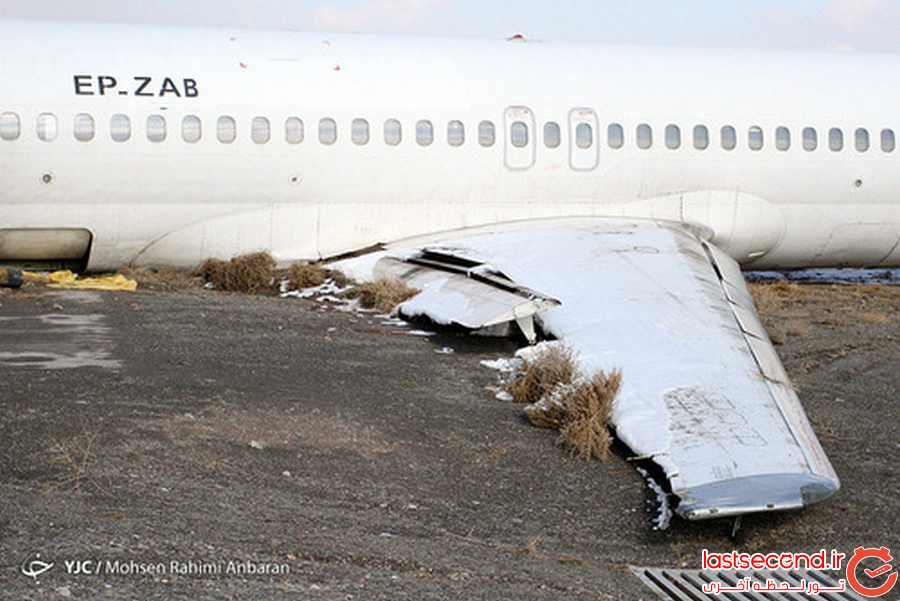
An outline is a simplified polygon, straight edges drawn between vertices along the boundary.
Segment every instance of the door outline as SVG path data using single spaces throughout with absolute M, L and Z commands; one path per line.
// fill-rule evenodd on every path
M 536 160 L 536 144 L 535 117 L 530 108 L 523 106 L 511 106 L 504 110 L 504 164 L 511 171 L 525 171 L 532 168 Z M 525 146 L 520 148 L 513 146 L 511 138 L 511 128 L 514 123 L 520 121 L 525 123 L 528 128 L 528 142 Z
M 582 107 L 571 109 L 569 116 L 569 158 L 570 168 L 575 171 L 593 171 L 599 164 L 600 138 L 599 123 L 596 112 L 592 108 Z M 593 135 L 591 148 L 584 149 L 577 147 L 576 127 L 584 123 L 589 124 L 592 128 Z

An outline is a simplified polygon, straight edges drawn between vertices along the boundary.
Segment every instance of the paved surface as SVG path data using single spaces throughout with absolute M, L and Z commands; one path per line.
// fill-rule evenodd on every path
M 731 522 L 676 523 L 665 533 L 651 530 L 647 488 L 620 452 L 609 464 L 573 460 L 554 445 L 554 434 L 529 427 L 512 405 L 495 400 L 486 389 L 497 377 L 477 362 L 513 352 L 514 343 L 452 335 L 418 338 L 375 318 L 322 309 L 313 303 L 197 291 L 127 294 L 28 290 L 0 295 L 0 599 L 624 599 L 652 598 L 627 568 L 629 564 L 697 567 L 700 549 L 788 550 L 882 544 L 898 549 L 898 391 L 900 387 L 900 289 L 867 296 L 853 288 L 816 287 L 814 295 L 792 291 L 783 298 L 768 296 L 760 303 L 812 420 L 845 486 L 832 503 L 800 513 L 746 518 L 737 541 L 730 540 Z M 164 564 L 158 574 L 67 574 L 66 560 L 119 561 L 119 566 Z M 202 576 L 171 574 L 172 560 L 221 567 L 222 573 Z M 21 574 L 20 564 L 38 554 L 57 565 L 34 580 Z M 289 570 L 289 574 L 227 574 L 228 560 L 272 570 Z M 447 345 L 457 352 L 438 354 Z

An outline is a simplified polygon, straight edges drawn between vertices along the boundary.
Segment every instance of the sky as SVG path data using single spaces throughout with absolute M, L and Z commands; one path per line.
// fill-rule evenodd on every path
M 531 38 L 552 41 L 585 41 L 614 44 L 712 47 L 785 48 L 826 49 L 844 51 L 900 51 L 900 0 L 443 0 L 145 0 L 141 2 L 125 0 L 0 0 L 0 18 L 22 18 L 106 21 L 163 24 L 224 26 L 258 29 L 263 28 L 341 32 L 363 32 L 499 38 L 521 33 Z

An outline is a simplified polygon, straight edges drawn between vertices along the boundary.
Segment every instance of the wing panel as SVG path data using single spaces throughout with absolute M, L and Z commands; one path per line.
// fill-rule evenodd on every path
M 757 316 L 737 263 L 681 224 L 640 220 L 588 219 L 511 224 L 469 231 L 440 241 L 439 252 L 486 264 L 519 285 L 551 295 L 562 304 L 538 316 L 545 330 L 574 346 L 586 371 L 622 369 L 624 382 L 612 416 L 617 434 L 636 454 L 651 457 L 665 472 L 681 502 L 678 512 L 691 519 L 802 507 L 836 492 L 839 483 L 813 432 L 781 364 Z M 402 251 L 398 257 L 439 248 L 425 243 Z

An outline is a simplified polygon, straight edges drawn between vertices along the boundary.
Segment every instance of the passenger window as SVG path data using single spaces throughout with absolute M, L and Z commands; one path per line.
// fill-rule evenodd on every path
M 665 139 L 667 148 L 673 150 L 680 148 L 681 144 L 681 130 L 677 125 L 671 124 L 665 128 Z
M 91 115 L 82 113 L 77 115 L 74 120 L 74 136 L 77 141 L 84 142 L 88 142 L 92 141 L 95 135 L 95 123 L 93 118 Z
M 288 117 L 285 122 L 285 141 L 289 144 L 294 145 L 302 143 L 304 140 L 305 134 L 304 123 L 299 117 Z
M 36 132 L 38 137 L 41 141 L 50 142 L 56 140 L 58 135 L 58 120 L 54 114 L 44 113 L 37 117 Z
M 370 137 L 370 130 L 368 121 L 364 119 L 359 118 L 353 120 L 351 126 L 351 138 L 354 144 L 359 145 L 364 145 L 368 144 Z
M 457 147 L 463 145 L 465 140 L 465 135 L 464 124 L 460 121 L 451 121 L 448 125 L 448 129 L 447 133 L 448 139 L 448 143 L 452 146 Z
M 424 147 L 432 144 L 434 136 L 433 124 L 427 120 L 419 120 L 416 125 L 416 140 L 419 145 Z
M 844 144 L 844 136 L 842 130 L 838 128 L 832 128 L 829 133 L 829 147 L 832 151 L 837 152 L 842 151 Z
M 576 128 L 576 144 L 579 149 L 587 149 L 592 148 L 594 143 L 593 136 L 593 127 L 588 123 L 579 123 Z
M 648 149 L 652 147 L 653 141 L 652 129 L 650 125 L 646 124 L 640 124 L 637 128 L 636 132 L 637 144 L 640 149 Z
M 494 145 L 496 136 L 494 123 L 490 121 L 482 121 L 479 125 L 479 144 L 483 147 L 490 147 Z
M 609 147 L 615 149 L 621 149 L 624 145 L 624 128 L 619 124 L 615 123 L 608 126 L 607 139 Z
M 863 128 L 858 128 L 855 133 L 855 147 L 858 152 L 867 152 L 870 147 L 870 138 L 868 130 Z
M 776 130 L 776 148 L 780 151 L 786 151 L 790 149 L 791 145 L 791 135 L 790 130 L 786 127 L 778 127 Z
M 511 124 L 510 131 L 510 141 L 513 146 L 517 148 L 522 148 L 528 145 L 529 141 L 529 136 L 528 125 L 521 121 L 516 121 Z
M 754 126 L 749 129 L 748 137 L 748 141 L 750 149 L 756 151 L 762 150 L 764 146 L 764 134 L 762 128 L 758 126 Z
M 399 120 L 394 119 L 390 119 L 384 122 L 384 135 L 385 143 L 392 146 L 395 146 L 400 144 L 402 140 L 402 126 Z
M 18 139 L 21 133 L 21 123 L 18 114 L 10 112 L 7 112 L 0 114 L 0 138 L 7 141 L 12 141 Z
M 322 118 L 319 123 L 319 142 L 325 145 L 333 145 L 337 139 L 337 125 L 334 119 L 328 118 Z
M 202 136 L 202 126 L 200 118 L 191 114 L 183 118 L 182 125 L 182 137 L 185 142 L 190 143 L 195 143 L 199 142 Z
M 547 122 L 544 126 L 543 136 L 545 146 L 548 148 L 554 149 L 559 147 L 561 143 L 561 130 L 559 124 L 555 122 Z
M 884 129 L 881 133 L 881 147 L 883 152 L 890 153 L 895 151 L 896 145 L 896 140 L 894 131 L 890 129 Z
M 157 143 L 163 142 L 167 136 L 167 126 L 165 118 L 160 115 L 150 115 L 147 120 L 147 137 L 150 142 Z
M 811 152 L 816 150 L 818 146 L 818 140 L 817 129 L 810 127 L 808 127 L 803 129 L 803 147 L 805 151 Z
M 251 123 L 251 138 L 254 143 L 262 145 L 268 143 L 271 138 L 271 127 L 270 122 L 267 118 L 258 116 L 254 118 Z
M 110 123 L 110 135 L 112 140 L 119 143 L 128 141 L 131 136 L 131 120 L 127 115 L 121 114 L 117 114 L 112 116 Z
M 220 116 L 217 121 L 217 138 L 220 143 L 227 144 L 233 143 L 236 139 L 237 134 L 236 127 L 236 121 L 231 116 Z
M 736 129 L 731 126 L 723 126 L 720 131 L 721 139 L 721 145 L 724 150 L 731 151 L 735 149 L 737 145 L 737 138 Z
M 709 144 L 709 132 L 707 127 L 702 125 L 698 125 L 694 127 L 693 134 L 693 144 L 695 149 L 700 150 L 704 150 L 708 148 Z

